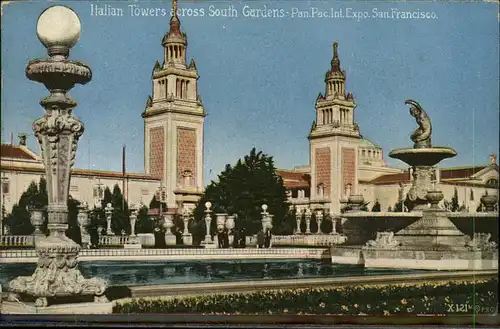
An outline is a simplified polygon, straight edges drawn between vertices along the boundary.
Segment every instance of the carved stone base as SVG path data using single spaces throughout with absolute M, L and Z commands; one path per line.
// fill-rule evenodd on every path
M 70 239 L 65 236 L 51 236 L 39 239 L 36 249 L 39 258 L 36 270 L 31 276 L 19 277 L 12 280 L 9 284 L 9 300 L 14 301 L 24 295 L 36 297 L 35 306 L 40 307 L 44 307 L 49 305 L 49 299 L 59 297 L 90 295 L 95 296 L 95 302 L 102 303 L 108 300 L 104 294 L 108 285 L 103 279 L 95 278 L 85 279 L 78 268 L 78 254 L 81 247 Z

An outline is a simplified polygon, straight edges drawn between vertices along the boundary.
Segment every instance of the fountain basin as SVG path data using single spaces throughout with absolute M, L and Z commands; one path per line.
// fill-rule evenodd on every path
M 456 151 L 454 149 L 447 147 L 433 147 L 429 148 L 404 148 L 392 150 L 389 154 L 390 157 L 398 159 L 406 163 L 411 166 L 433 166 L 437 164 L 444 159 L 453 157 L 457 155 Z
M 440 250 L 439 248 L 411 247 L 400 247 L 393 249 L 383 249 L 369 248 L 359 245 L 357 246 L 337 246 L 331 248 L 332 264 L 364 265 L 367 269 L 387 268 L 403 270 L 433 270 L 437 271 L 446 270 L 474 271 L 481 270 L 498 270 L 498 250 L 492 251 L 482 251 L 470 250 L 465 247 L 460 248 L 454 248 L 454 250 Z
M 363 245 L 368 241 L 376 238 L 377 232 L 397 232 L 401 230 L 420 219 L 423 215 L 421 211 L 409 212 L 350 212 L 352 211 L 342 214 L 343 221 L 342 228 L 342 233 L 347 236 L 347 242 L 343 245 Z
M 446 213 L 446 215 L 451 222 L 462 232 L 467 235 L 471 236 L 475 233 L 491 233 L 491 240 L 498 244 L 499 240 L 499 221 L 498 223 L 499 216 L 499 212 L 479 212 L 475 213 L 457 212 L 450 213 Z
M 418 273 L 418 271 L 407 271 L 386 269 L 376 270 L 366 269 L 361 266 L 335 265 L 320 260 L 302 259 L 260 259 L 248 260 L 211 260 L 171 261 L 160 260 L 138 261 L 103 261 L 81 262 L 80 267 L 83 275 L 98 276 L 108 281 L 110 286 L 170 285 L 178 285 L 183 286 L 190 283 L 233 282 L 271 280 L 291 280 L 296 279 L 365 276 Z M 20 275 L 29 275 L 35 268 L 37 264 L 29 263 L 22 264 L 2 264 L 2 271 L 0 275 L 0 283 L 4 288 L 8 287 L 8 282 L 13 278 Z

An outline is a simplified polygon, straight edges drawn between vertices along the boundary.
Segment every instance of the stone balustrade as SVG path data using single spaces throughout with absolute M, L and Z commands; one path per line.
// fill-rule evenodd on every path
M 339 244 L 344 242 L 340 235 L 320 234 L 313 234 L 309 235 L 272 235 L 272 245 L 300 245 L 323 246 L 329 246 Z M 19 236 L 8 235 L 0 237 L 0 246 L 29 246 L 34 247 L 34 236 Z M 121 246 L 129 242 L 130 238 L 129 236 L 109 236 L 105 235 L 99 237 L 99 246 Z M 136 234 L 141 245 L 147 247 L 155 246 L 155 241 L 154 234 L 150 233 Z M 246 246 L 255 246 L 257 243 L 257 236 L 246 236 Z
M 30 246 L 34 247 L 34 236 L 32 235 L 1 235 L 0 238 L 0 246 Z
M 273 246 L 282 245 L 299 245 L 322 246 L 329 246 L 341 244 L 346 242 L 346 237 L 342 235 L 338 234 L 312 234 L 310 235 L 273 235 L 271 240 Z
M 79 255 L 79 261 L 106 260 L 114 259 L 119 260 L 178 259 L 186 260 L 191 259 L 260 259 L 264 258 L 277 259 L 295 258 L 296 259 L 319 259 L 332 256 L 325 252 L 327 248 L 271 248 L 267 249 L 247 248 L 222 249 L 192 248 L 188 249 L 178 248 L 176 249 L 82 249 Z M 0 251 L 0 263 L 15 262 L 25 263 L 37 261 L 37 255 L 35 250 L 31 249 L 29 250 L 6 250 Z
M 0 238 L 0 246 L 13 246 L 34 247 L 34 235 L 2 235 Z M 99 245 L 104 246 L 110 246 L 123 245 L 130 241 L 130 236 L 108 236 L 104 235 L 99 237 Z M 150 233 L 145 233 L 143 234 L 138 234 L 137 237 L 141 245 L 146 246 L 155 246 L 155 241 L 154 234 Z

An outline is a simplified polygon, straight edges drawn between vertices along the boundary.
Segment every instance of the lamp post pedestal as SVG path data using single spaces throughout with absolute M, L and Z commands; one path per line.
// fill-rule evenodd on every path
M 85 279 L 78 268 L 78 255 L 81 247 L 65 235 L 68 224 L 68 209 L 67 204 L 69 191 L 71 171 L 75 159 L 78 140 L 84 130 L 83 124 L 71 114 L 77 103 L 66 93 L 77 84 L 85 84 L 91 80 L 91 70 L 87 65 L 67 59 L 71 47 L 78 41 L 81 27 L 78 16 L 68 7 L 60 6 L 53 6 L 44 11 L 38 19 L 37 33 L 40 40 L 48 50 L 49 58 L 29 61 L 25 75 L 31 80 L 43 83 L 50 92 L 49 96 L 43 98 L 40 103 L 45 109 L 45 115 L 33 123 L 34 134 L 40 143 L 46 178 L 49 203 L 47 208 L 49 236 L 39 238 L 36 245 L 38 260 L 37 268 L 31 276 L 20 276 L 9 282 L 9 300 L 14 301 L 27 295 L 35 297 L 35 306 L 40 307 L 47 306 L 50 298 L 84 295 L 93 295 L 96 302 L 108 302 L 105 294 L 107 283 L 99 278 Z

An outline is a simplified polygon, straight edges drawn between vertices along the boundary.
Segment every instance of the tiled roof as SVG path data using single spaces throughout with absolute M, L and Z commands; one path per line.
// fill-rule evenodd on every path
M 1 144 L 0 152 L 0 156 L 3 158 L 12 158 L 16 159 L 33 160 L 38 160 L 34 157 L 22 147 L 16 145 L 8 144 Z
M 443 179 L 461 179 L 468 178 L 472 176 L 478 172 L 488 167 L 487 165 L 483 165 L 481 166 L 476 166 L 452 168 L 442 169 L 440 172 L 440 178 Z
M 440 180 L 449 180 L 462 179 L 464 180 L 469 178 L 480 171 L 488 167 L 488 165 L 483 165 L 479 166 L 469 166 L 450 168 L 440 168 Z M 384 175 L 377 177 L 368 183 L 379 185 L 385 185 L 402 183 L 406 183 L 410 182 L 409 171 L 405 171 L 407 172 L 401 173 Z
M 288 188 L 309 188 L 310 186 L 310 176 L 311 175 L 302 173 L 282 170 L 277 170 L 277 174 L 281 176 L 284 182 L 285 187 Z
M 377 177 L 369 182 L 369 183 L 379 185 L 385 185 L 402 183 L 406 183 L 410 182 L 410 179 L 409 172 L 404 172 L 402 173 L 390 174 L 384 175 Z

